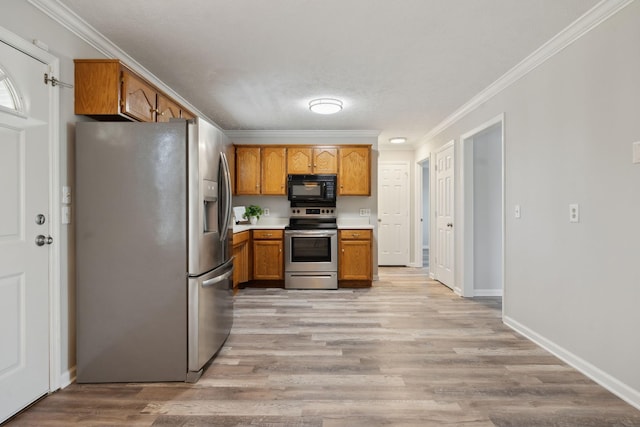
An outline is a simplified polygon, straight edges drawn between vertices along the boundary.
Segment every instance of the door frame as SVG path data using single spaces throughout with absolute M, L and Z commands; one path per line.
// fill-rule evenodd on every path
M 500 262 L 501 277 L 500 282 L 501 296 L 504 296 L 505 260 L 505 130 L 505 114 L 503 112 L 460 136 L 461 157 L 460 162 L 461 167 L 460 186 L 463 202 L 463 208 L 460 213 L 460 223 L 463 227 L 457 227 L 462 236 L 458 236 L 463 245 L 460 262 L 461 268 L 458 276 L 462 284 L 461 288 L 463 297 L 474 297 L 474 279 L 475 275 L 474 258 L 474 193 L 473 176 L 474 170 L 473 137 L 491 127 L 499 124 L 501 128 L 500 132 L 501 138 L 501 244 Z M 502 304 L 503 309 L 504 313 L 504 304 Z
M 50 234 L 54 239 L 54 244 L 50 246 L 50 251 L 48 271 L 49 287 L 49 392 L 58 389 L 61 385 L 60 371 L 61 351 L 60 273 L 61 248 L 60 217 L 61 201 L 57 190 L 60 186 L 60 153 L 59 92 L 56 87 L 48 85 L 49 89 L 50 114 L 48 127 L 49 167 L 49 202 Z M 0 26 L 0 41 L 5 43 L 48 66 L 49 75 L 59 77 L 59 59 Z

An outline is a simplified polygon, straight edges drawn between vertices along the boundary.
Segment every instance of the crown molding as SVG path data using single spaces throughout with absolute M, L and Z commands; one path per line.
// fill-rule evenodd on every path
M 376 138 L 380 135 L 380 130 L 224 130 L 225 134 L 231 138 Z
M 119 59 L 129 68 L 136 72 L 170 96 L 199 116 L 215 124 L 212 120 L 196 108 L 133 58 L 103 35 L 79 16 L 57 0 L 28 0 L 28 2 L 68 30 L 102 54 L 107 58 L 114 59 Z
M 592 8 L 555 36 L 511 69 L 497 80 L 475 96 L 446 118 L 420 139 L 420 143 L 425 143 L 455 123 L 463 117 L 513 84 L 555 55 L 576 41 L 635 0 L 602 0 Z

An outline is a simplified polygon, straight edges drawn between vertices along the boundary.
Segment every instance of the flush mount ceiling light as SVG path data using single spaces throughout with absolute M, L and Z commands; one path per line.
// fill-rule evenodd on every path
M 342 110 L 343 104 L 341 100 L 330 98 L 318 98 L 320 99 L 315 99 L 309 102 L 309 108 L 312 112 L 320 114 L 333 114 L 338 112 Z
M 407 139 L 404 137 L 394 137 L 389 139 L 389 142 L 393 144 L 400 144 L 405 143 Z

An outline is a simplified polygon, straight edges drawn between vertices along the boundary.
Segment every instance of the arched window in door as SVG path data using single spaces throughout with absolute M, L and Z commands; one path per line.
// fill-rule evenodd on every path
M 0 110 L 2 110 L 16 114 L 24 115 L 24 110 L 21 99 L 14 85 L 13 85 L 9 76 L 0 64 Z

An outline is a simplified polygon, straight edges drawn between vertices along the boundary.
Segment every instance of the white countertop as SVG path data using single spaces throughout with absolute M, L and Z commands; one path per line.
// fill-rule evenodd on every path
M 272 218 L 263 217 L 254 225 L 247 223 L 233 224 L 233 232 L 236 233 L 248 230 L 257 229 L 284 229 L 289 223 L 289 218 Z M 361 219 L 359 218 L 338 218 L 337 223 L 338 229 L 373 229 L 374 225 L 368 224 L 368 218 Z

